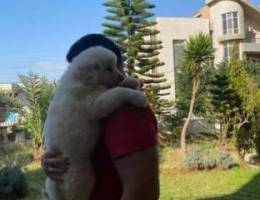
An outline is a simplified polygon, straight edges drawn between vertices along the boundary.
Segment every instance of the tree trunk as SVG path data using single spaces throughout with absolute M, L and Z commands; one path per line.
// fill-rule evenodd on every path
M 229 126 L 229 122 L 228 121 L 225 123 L 224 136 L 224 141 L 226 144 L 226 142 L 228 135 Z
M 40 160 L 41 159 L 44 152 L 44 147 L 43 143 L 39 143 L 39 145 L 38 143 L 34 153 L 34 159 L 36 160 Z
M 3 137 L 3 143 L 8 143 L 9 142 L 8 137 L 7 127 L 0 127 L 0 136 L 2 133 Z
M 187 151 L 186 153 L 187 148 L 186 147 L 186 134 L 188 126 L 190 122 L 194 107 L 197 93 L 199 88 L 200 82 L 198 78 L 193 78 L 192 95 L 189 110 L 188 116 L 184 124 L 181 134 L 181 150 L 184 155 L 186 155 Z
M 221 119 L 220 121 L 220 144 L 222 144 L 223 140 L 223 123 Z
M 244 121 L 239 123 L 237 126 L 237 131 L 239 131 L 243 125 L 249 123 L 249 121 L 248 120 L 244 120 Z

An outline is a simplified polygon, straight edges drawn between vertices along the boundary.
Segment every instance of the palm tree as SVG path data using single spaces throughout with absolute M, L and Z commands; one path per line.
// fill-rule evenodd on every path
M 181 135 L 181 149 L 184 154 L 186 154 L 186 134 L 187 128 L 190 122 L 194 107 L 200 86 L 201 77 L 203 74 L 206 68 L 210 66 L 210 62 L 213 56 L 214 49 L 213 48 L 211 39 L 209 35 L 207 34 L 200 33 L 190 37 L 186 42 L 186 43 L 183 54 L 183 65 L 186 67 L 192 78 L 192 94 L 189 109 L 188 115 L 183 127 Z
M 31 134 L 36 150 L 35 154 L 35 158 L 40 158 L 43 149 L 43 128 L 50 100 L 51 100 L 54 94 L 56 86 L 55 81 L 54 83 L 49 81 L 45 78 L 38 75 L 30 71 L 27 75 L 20 74 L 19 77 L 26 95 L 26 99 L 28 102 L 28 112 L 26 112 L 25 117 L 22 124 L 25 129 Z

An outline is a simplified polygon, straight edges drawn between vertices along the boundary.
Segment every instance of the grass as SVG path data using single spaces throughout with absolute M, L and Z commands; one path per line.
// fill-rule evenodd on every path
M 44 184 L 45 176 L 42 171 L 41 168 L 40 162 L 39 161 L 35 161 L 29 164 L 25 167 L 25 171 L 29 185 L 29 194 L 26 200 L 39 200 L 43 199 L 41 197 L 42 191 Z
M 161 192 L 161 200 L 260 200 L 260 169 L 249 168 L 245 167 L 237 167 L 230 170 L 215 170 L 209 171 L 189 172 L 181 170 L 179 166 L 181 165 L 181 156 L 177 150 L 173 150 L 165 149 L 162 155 L 160 168 Z
M 199 172 L 185 173 L 173 173 L 175 172 L 164 174 L 162 171 L 161 176 L 161 200 L 215 200 L 213 199 L 219 200 L 223 199 L 236 200 L 260 200 L 260 170 L 244 169 L 237 168 L 232 170 L 224 171 Z
M 33 160 L 33 150 L 31 145 L 19 145 L 11 143 L 9 144 L 0 144 L 0 170 L 3 166 L 8 165 L 18 165 L 22 168 L 26 175 L 29 186 L 29 194 L 27 198 L 24 200 L 38 200 L 42 199 L 41 196 L 41 191 L 43 187 L 45 177 L 41 169 L 41 166 L 39 161 L 37 161 Z
M 236 168 L 225 171 L 219 170 L 195 172 L 185 172 L 180 169 L 180 154 L 175 150 L 166 149 L 162 152 L 160 169 L 161 173 L 160 177 L 161 181 L 161 200 L 260 200 L 260 169 L 255 169 L 243 167 L 241 168 Z M 39 161 L 28 160 L 29 154 L 31 153 L 30 149 L 23 147 L 18 151 L 19 149 L 7 147 L 12 150 L 8 154 L 0 148 L 0 152 L 4 152 L 6 156 L 0 155 L 0 169 L 1 167 L 1 162 L 5 156 L 14 157 L 13 154 L 17 154 L 16 159 L 23 164 L 21 164 L 27 176 L 29 184 L 29 194 L 26 200 L 41 200 L 41 193 L 44 183 L 45 176 L 43 175 Z M 18 157 L 26 158 L 24 160 Z

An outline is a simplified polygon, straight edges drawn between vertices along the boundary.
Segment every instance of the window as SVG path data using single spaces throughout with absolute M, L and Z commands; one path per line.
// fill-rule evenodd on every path
M 238 33 L 238 13 L 236 12 L 229 12 L 231 13 L 227 13 L 222 15 L 223 21 L 223 31 L 224 35 L 229 34 Z
M 174 59 L 174 66 L 176 70 L 179 65 L 180 65 L 183 52 L 184 48 L 184 44 L 185 40 L 175 40 L 173 41 Z
M 182 79 L 180 77 L 181 67 L 182 57 L 185 45 L 185 40 L 174 40 L 173 43 L 173 49 L 174 69 L 174 81 L 175 86 L 174 87 L 175 91 L 175 95 L 177 99 L 180 97 L 181 92 L 179 87 L 177 87 L 180 82 Z
M 231 56 L 232 56 L 233 44 L 234 43 L 228 42 L 224 44 L 224 59 L 229 60 L 230 60 Z

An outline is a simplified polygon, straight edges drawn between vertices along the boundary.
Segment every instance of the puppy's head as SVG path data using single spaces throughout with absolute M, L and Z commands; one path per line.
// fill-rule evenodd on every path
M 120 84 L 123 80 L 125 76 L 117 67 L 117 56 L 110 50 L 102 46 L 94 46 L 96 47 L 91 47 L 85 50 L 73 59 L 70 66 L 75 68 L 75 74 L 79 79 L 81 81 L 86 85 L 93 86 L 103 86 L 107 88 L 115 87 Z

